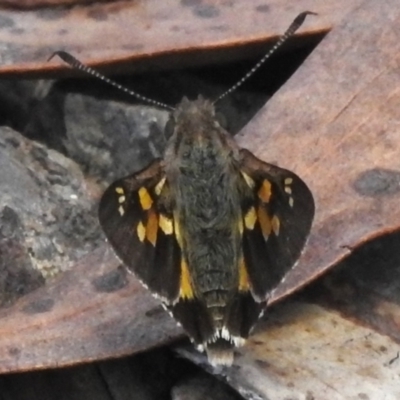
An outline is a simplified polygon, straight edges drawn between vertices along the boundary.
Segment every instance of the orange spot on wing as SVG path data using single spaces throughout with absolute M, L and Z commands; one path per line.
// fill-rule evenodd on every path
M 267 239 L 270 234 L 272 230 L 271 220 L 268 215 L 266 211 L 263 207 L 259 206 L 257 211 L 258 219 L 264 238 Z
M 148 217 L 146 227 L 146 239 L 154 246 L 156 245 L 158 226 L 158 220 L 157 215 L 153 210 L 149 210 L 148 215 Z
M 153 201 L 149 193 L 145 187 L 141 187 L 138 192 L 139 198 L 140 203 L 143 210 L 148 210 L 151 208 Z
M 190 275 L 186 261 L 182 258 L 181 263 L 181 268 L 180 289 L 180 297 L 184 299 L 190 299 L 194 298 L 194 292 L 193 292 L 191 280 Z
M 279 235 L 280 227 L 280 222 L 279 218 L 275 215 L 274 215 L 271 220 L 272 229 L 275 235 L 277 236 Z
M 272 191 L 272 187 L 270 182 L 269 181 L 265 179 L 266 180 L 263 180 L 262 184 L 258 191 L 258 195 L 261 200 L 265 203 L 268 203 L 270 199 Z
M 239 268 L 239 291 L 249 291 L 250 287 L 250 283 L 248 274 L 245 263 L 243 257 L 240 261 Z

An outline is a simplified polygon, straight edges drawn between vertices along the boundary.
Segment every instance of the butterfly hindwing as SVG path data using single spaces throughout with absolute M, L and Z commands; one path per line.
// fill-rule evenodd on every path
M 231 336 L 234 337 L 239 337 L 245 339 L 248 337 L 250 331 L 259 318 L 262 311 L 265 307 L 265 302 L 257 302 L 249 291 L 237 292 L 233 298 L 229 306 L 225 325 L 228 329 Z
M 204 303 L 195 298 L 191 299 L 181 299 L 175 304 L 167 307 L 173 316 L 183 327 L 193 341 L 198 345 L 204 343 L 212 337 L 214 333 L 213 321 Z
M 298 259 L 309 235 L 314 214 L 314 203 L 312 195 L 305 183 L 296 175 L 289 171 L 261 161 L 246 149 L 241 149 L 242 162 L 241 170 L 245 177 L 246 182 L 253 192 L 252 200 L 244 197 L 242 207 L 244 216 L 243 243 L 244 260 L 250 283 L 251 290 L 256 299 L 264 301 L 272 289 L 276 287 L 285 275 L 294 265 Z
M 156 160 L 150 166 L 139 172 L 114 182 L 105 192 L 100 202 L 99 211 L 99 217 L 100 223 L 109 241 L 117 254 L 128 268 L 156 295 L 162 298 L 167 304 L 175 301 L 179 294 L 180 284 L 180 262 L 181 258 L 180 249 L 174 234 L 173 214 L 168 194 L 169 188 L 166 180 L 161 161 Z

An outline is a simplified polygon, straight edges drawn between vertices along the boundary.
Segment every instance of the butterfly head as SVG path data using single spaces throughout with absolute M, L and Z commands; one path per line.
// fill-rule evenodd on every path
M 195 161 L 201 163 L 205 158 L 210 159 L 210 156 L 221 157 L 221 162 L 231 155 L 233 150 L 237 148 L 237 146 L 223 126 L 212 102 L 199 96 L 197 100 L 190 101 L 185 96 L 172 113 L 165 129 L 165 136 L 168 138 L 168 142 L 165 154 L 167 158 L 172 161 L 178 159 Z

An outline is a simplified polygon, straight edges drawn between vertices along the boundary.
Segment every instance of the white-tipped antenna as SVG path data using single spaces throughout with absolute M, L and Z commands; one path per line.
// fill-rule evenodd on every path
M 84 72 L 99 79 L 116 88 L 141 101 L 163 108 L 170 110 L 174 110 L 174 108 L 168 105 L 146 97 L 139 94 L 127 88 L 108 78 L 97 71 L 83 64 L 77 59 L 70 54 L 64 51 L 56 51 L 49 57 L 48 62 L 55 56 L 60 57 L 65 63 L 69 65 L 73 68 Z
M 272 54 L 288 39 L 298 30 L 305 20 L 307 15 L 317 15 L 315 12 L 306 11 L 299 14 L 293 21 L 289 27 L 286 31 L 278 40 L 272 48 L 261 58 L 259 62 L 244 75 L 239 81 L 226 91 L 220 95 L 217 99 L 213 101 L 213 105 L 214 104 L 222 99 L 242 85 L 251 76 L 257 71 L 266 60 L 269 59 Z

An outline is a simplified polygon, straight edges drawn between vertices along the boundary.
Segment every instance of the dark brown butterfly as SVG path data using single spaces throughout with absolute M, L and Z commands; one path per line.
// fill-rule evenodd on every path
M 166 130 L 170 135 L 163 159 L 159 159 L 143 170 L 113 183 L 105 192 L 100 202 L 99 215 L 101 225 L 114 250 L 124 263 L 154 295 L 158 297 L 199 347 L 206 350 L 210 363 L 230 365 L 233 360 L 233 347 L 243 344 L 265 307 L 271 292 L 282 280 L 298 259 L 308 236 L 314 215 L 314 202 L 311 192 L 303 181 L 292 172 L 261 161 L 247 150 L 239 148 L 228 132 L 218 123 L 213 103 L 200 97 L 194 101 L 185 99 L 172 111 Z M 239 86 L 281 43 L 294 33 L 310 11 L 299 15 L 274 47 L 253 70 L 227 93 Z M 100 77 L 115 86 L 120 86 L 83 65 L 67 53 L 57 52 L 60 57 L 73 66 Z

